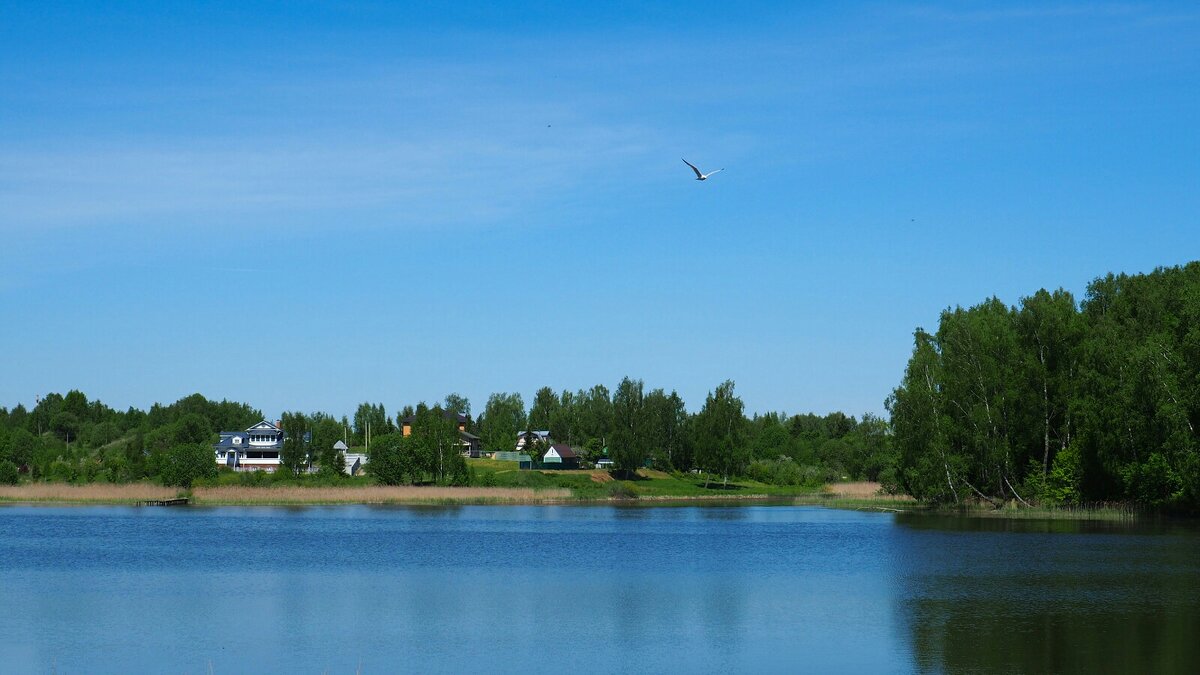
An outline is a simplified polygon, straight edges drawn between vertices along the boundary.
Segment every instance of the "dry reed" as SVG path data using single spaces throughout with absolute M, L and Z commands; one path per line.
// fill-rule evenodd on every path
M 822 495 L 834 498 L 865 500 L 877 499 L 881 501 L 915 501 L 912 497 L 905 495 L 889 495 L 882 492 L 880 482 L 861 481 L 853 482 L 829 484 L 823 488 Z
M 530 488 L 401 486 L 310 487 L 286 486 L 276 487 L 219 486 L 193 489 L 194 503 L 203 504 L 409 504 L 436 503 L 535 503 L 564 500 L 572 497 L 569 489 L 555 489 L 535 490 Z
M 0 501 L 21 502 L 42 502 L 121 503 L 174 498 L 179 493 L 177 489 L 146 483 L 112 484 L 97 483 L 80 485 L 61 483 L 30 483 L 16 486 L 0 486 Z

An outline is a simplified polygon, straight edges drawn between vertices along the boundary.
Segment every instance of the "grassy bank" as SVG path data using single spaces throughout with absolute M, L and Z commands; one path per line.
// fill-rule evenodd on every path
M 468 465 L 474 473 L 476 484 L 509 487 L 529 487 L 539 489 L 556 488 L 569 489 L 576 500 L 600 500 L 614 498 L 653 501 L 676 499 L 729 499 L 734 500 L 783 498 L 815 494 L 820 488 L 807 486 L 777 486 L 746 479 L 731 480 L 726 484 L 718 477 L 699 474 L 670 473 L 649 469 L 639 469 L 634 475 L 619 480 L 611 471 L 594 469 L 534 471 L 519 470 L 516 463 L 491 460 L 471 460 Z

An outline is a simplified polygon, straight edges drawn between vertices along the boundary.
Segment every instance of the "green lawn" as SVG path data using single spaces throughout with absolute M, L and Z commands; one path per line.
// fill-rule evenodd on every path
M 483 485 L 493 484 L 499 487 L 568 488 L 575 497 L 581 499 L 605 498 L 615 494 L 655 499 L 688 498 L 784 497 L 816 494 L 818 489 L 795 486 L 775 486 L 748 480 L 732 480 L 724 487 L 718 479 L 711 480 L 706 488 L 704 476 L 692 474 L 671 474 L 661 471 L 641 470 L 637 479 L 616 481 L 609 472 L 598 470 L 562 471 L 519 470 L 516 462 L 500 461 L 485 459 L 471 459 L 468 464 Z

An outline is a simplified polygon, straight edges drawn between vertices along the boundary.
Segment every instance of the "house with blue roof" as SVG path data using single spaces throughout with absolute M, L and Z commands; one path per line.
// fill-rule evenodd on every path
M 238 470 L 260 470 L 274 472 L 280 465 L 280 456 L 285 435 L 278 424 L 264 420 L 243 431 L 233 432 L 219 432 L 219 439 L 214 447 L 216 463 Z

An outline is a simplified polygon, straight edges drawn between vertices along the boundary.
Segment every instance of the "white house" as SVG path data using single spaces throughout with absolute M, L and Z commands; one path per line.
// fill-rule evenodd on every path
M 546 446 L 551 444 L 550 432 L 547 430 L 532 430 L 534 431 L 523 432 L 519 433 L 515 448 L 516 452 L 527 451 L 526 444 L 536 444 Z
M 280 452 L 283 446 L 284 434 L 278 425 L 264 420 L 241 432 L 220 432 L 220 439 L 214 447 L 216 463 L 238 470 L 261 470 L 273 472 L 280 466 Z
M 342 454 L 344 459 L 345 467 L 345 473 L 352 476 L 359 474 L 368 461 L 366 453 L 350 452 L 348 446 L 342 441 L 337 441 L 334 445 L 334 450 Z

